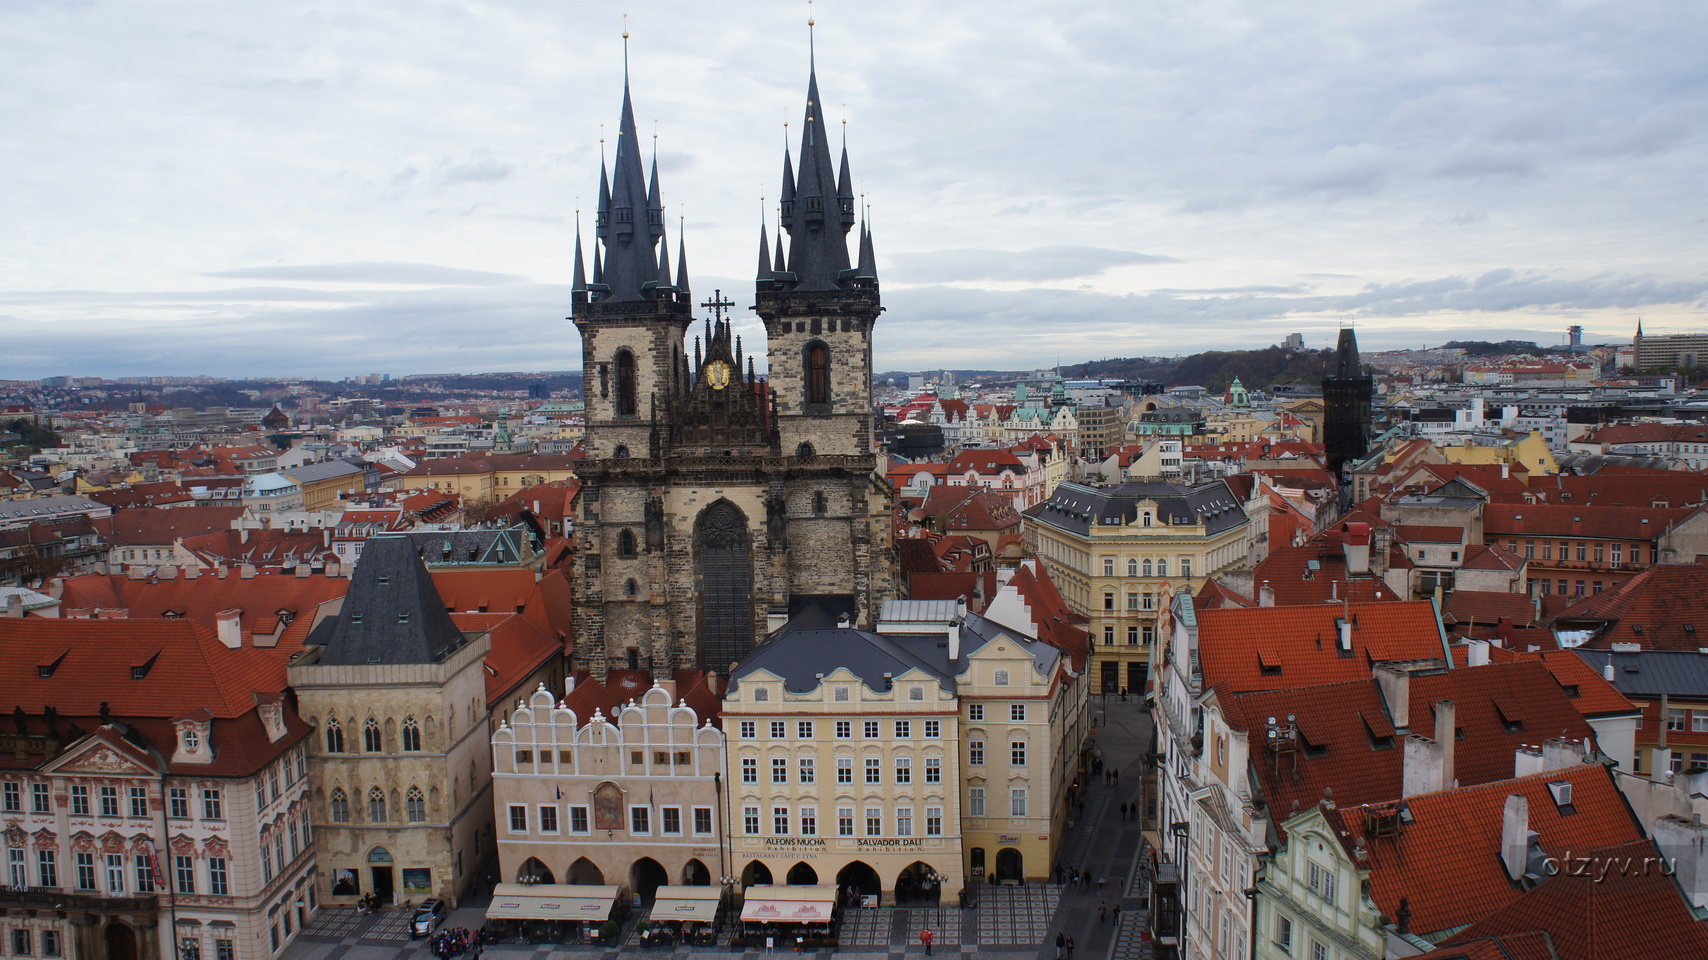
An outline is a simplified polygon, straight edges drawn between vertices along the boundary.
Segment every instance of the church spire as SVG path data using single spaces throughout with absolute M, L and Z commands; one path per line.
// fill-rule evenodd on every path
M 869 222 L 862 222 L 857 273 L 858 278 L 876 280 L 877 276 L 875 264 L 875 256 Z
M 792 290 L 837 290 L 850 267 L 846 236 L 854 222 L 851 182 L 845 151 L 839 178 L 830 151 L 822 101 L 818 89 L 815 63 L 809 67 L 809 82 L 800 149 L 800 164 L 796 176 L 790 177 L 791 166 L 787 148 L 785 154 L 785 182 L 781 226 L 790 234 L 789 264 L 795 276 Z
M 766 228 L 762 218 L 758 260 L 758 267 L 756 279 L 760 281 L 767 281 L 773 279 L 773 274 Z
M 661 242 L 659 246 L 657 284 L 659 288 L 667 289 L 672 286 L 671 277 L 671 271 L 668 250 L 668 244 L 661 236 Z
M 1350 379 L 1362 377 L 1361 361 L 1353 328 L 1345 327 L 1340 330 L 1337 348 L 1337 377 Z
M 689 284 L 685 250 L 685 218 L 679 218 L 679 245 L 677 259 L 677 277 L 676 286 L 684 301 L 689 298 Z
M 652 250 L 664 232 L 655 161 L 653 179 L 649 187 L 639 154 L 639 143 L 627 73 L 627 48 L 625 35 L 625 80 L 616 150 L 608 187 L 602 170 L 599 234 L 605 248 L 602 282 L 610 289 L 601 299 L 619 301 L 636 301 L 647 299 L 646 291 L 658 277 L 658 262 Z
M 579 225 L 579 209 L 576 215 L 576 238 L 574 256 L 572 288 L 572 294 L 580 294 L 587 292 L 587 286 L 581 237 Z

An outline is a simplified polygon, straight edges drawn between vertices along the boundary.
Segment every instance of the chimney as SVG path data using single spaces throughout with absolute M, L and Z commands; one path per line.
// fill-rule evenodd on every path
M 1670 749 L 1664 747 L 1654 747 L 1649 750 L 1650 781 L 1660 783 L 1671 783 Z
M 257 575 L 257 569 L 253 564 L 245 563 L 239 569 L 240 580 L 251 580 Z
M 201 571 L 199 566 L 195 565 L 188 565 L 183 568 L 184 579 L 191 580 L 199 578 Z
M 1501 857 L 1509 878 L 1515 881 L 1525 874 L 1528 860 L 1529 846 L 1528 802 L 1526 796 L 1513 794 L 1507 797 L 1503 811 L 1501 841 Z
M 1504 461 L 1500 465 L 1501 479 L 1505 480 L 1510 478 L 1510 464 Z
M 1338 655 L 1344 657 L 1352 655 L 1352 624 L 1348 618 L 1336 618 Z
M 1345 559 L 1346 570 L 1349 577 L 1364 575 L 1370 573 L 1370 556 L 1371 552 L 1369 540 L 1367 536 L 1360 535 L 1355 537 L 1349 536 L 1343 540 L 1343 548 Z M 1353 540 L 1360 541 L 1354 544 Z
M 961 622 L 954 622 L 947 627 L 947 642 L 948 660 L 952 663 L 958 662 L 959 657 Z
M 1390 720 L 1396 732 L 1403 734 L 1409 732 L 1409 671 L 1403 667 L 1387 663 L 1377 663 L 1373 672 L 1388 711 Z
M 1701 910 L 1708 905 L 1708 824 L 1703 823 L 1698 814 L 1689 819 L 1676 815 L 1667 815 L 1654 821 L 1651 835 L 1660 853 L 1663 863 L 1670 863 L 1675 877 L 1684 894 L 1694 908 Z
M 1271 586 L 1269 580 L 1263 580 L 1259 592 L 1259 605 L 1263 607 L 1272 607 L 1276 605 L 1274 590 Z
M 217 578 L 221 580 L 227 579 L 229 575 L 229 568 L 222 563 L 217 568 Z
M 24 615 L 22 593 L 15 592 L 7 595 L 4 616 L 10 618 L 22 618 Z
M 1557 770 L 1579 765 L 1585 762 L 1583 745 L 1576 741 L 1564 738 L 1551 738 L 1543 743 L 1542 748 L 1543 765 L 1545 770 Z
M 312 569 L 306 561 L 299 561 L 295 569 L 295 574 L 298 579 L 308 578 L 312 574 Z
M 1611 654 L 1604 665 L 1602 673 L 1605 682 L 1612 683 L 1614 679 L 1615 673 L 1613 664 L 1611 660 Z
M 246 526 L 240 526 L 239 528 L 240 544 L 247 544 L 249 537 L 249 528 Z
M 1467 643 L 1466 666 L 1479 666 L 1488 665 L 1490 659 L 1489 642 L 1481 640 L 1472 640 Z
M 1441 780 L 1440 743 L 1416 735 L 1405 737 L 1402 773 L 1402 797 L 1408 797 L 1440 791 L 1443 787 Z
M 1544 758 L 1541 750 L 1528 746 L 1521 746 L 1515 751 L 1514 778 L 1529 776 L 1543 772 L 1546 768 Z
M 242 609 L 234 608 L 221 611 L 216 614 L 217 637 L 221 643 L 232 649 L 240 649 L 242 645 L 240 616 Z
M 1457 736 L 1456 725 L 1456 703 L 1451 700 L 1440 700 L 1435 705 L 1435 726 L 1436 740 L 1441 746 L 1441 779 L 1442 789 L 1452 789 L 1457 787 L 1455 776 L 1455 748 Z

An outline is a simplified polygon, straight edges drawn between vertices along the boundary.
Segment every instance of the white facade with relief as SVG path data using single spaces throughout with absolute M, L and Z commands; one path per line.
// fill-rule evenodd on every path
M 491 737 L 500 875 L 503 882 L 616 885 L 649 897 L 656 886 L 715 884 L 730 871 L 722 855 L 724 734 L 680 700 L 672 706 L 672 686 L 659 684 L 621 706 L 610 719 L 599 708 L 584 718 L 541 685 Z

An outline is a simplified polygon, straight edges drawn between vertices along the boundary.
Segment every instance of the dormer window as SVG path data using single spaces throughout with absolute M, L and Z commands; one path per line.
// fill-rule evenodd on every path
M 194 753 L 198 751 L 200 747 L 200 734 L 193 728 L 187 728 L 183 735 L 183 742 L 185 751 L 189 753 Z

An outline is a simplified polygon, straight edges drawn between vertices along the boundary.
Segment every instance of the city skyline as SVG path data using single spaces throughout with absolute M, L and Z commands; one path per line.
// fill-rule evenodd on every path
M 1702 10 L 1678 3 L 1640 20 L 1609 4 L 1527 15 L 1443 3 L 1412 11 L 1278 6 L 1259 13 L 1144 11 L 1108 3 L 1049 13 L 1020 4 L 889 10 L 818 4 L 818 72 L 832 123 L 845 120 L 860 193 L 867 198 L 889 315 L 877 327 L 875 367 L 1030 368 L 1059 350 L 1064 361 L 1264 346 L 1297 331 L 1324 348 L 1348 319 L 1369 351 L 1463 338 L 1558 340 L 1573 322 L 1594 342 L 1628 338 L 1639 314 L 1651 334 L 1700 329 L 1708 286 L 1701 260 L 1704 69 L 1692 51 L 1705 32 Z M 614 138 L 624 69 L 621 13 L 523 4 L 414 10 L 231 9 L 166 2 L 135 8 L 30 8 L 4 12 L 16 52 L 0 68 L 16 100 L 0 170 L 14 187 L 0 202 L 14 228 L 1 243 L 0 334 L 10 346 L 0 377 L 161 374 L 341 376 L 374 371 L 576 369 L 580 354 L 566 317 L 577 204 L 590 245 L 601 137 Z M 746 311 L 762 206 L 775 208 L 784 120 L 797 138 L 808 57 L 805 8 L 667 6 L 628 17 L 632 87 L 644 143 L 654 125 L 672 257 L 683 216 L 696 302 L 718 287 L 739 302 L 737 329 L 757 344 L 760 326 Z

